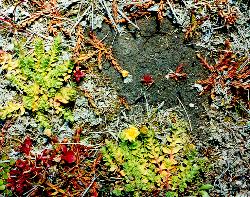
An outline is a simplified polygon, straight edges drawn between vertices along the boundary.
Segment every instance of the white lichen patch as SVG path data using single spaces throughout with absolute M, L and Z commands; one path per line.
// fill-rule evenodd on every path
M 14 91 L 7 88 L 10 84 L 10 82 L 4 79 L 2 78 L 4 77 L 0 77 L 0 108 L 3 108 L 9 101 L 13 100 L 14 96 L 15 97 L 17 93 Z
M 98 125 L 102 123 L 106 119 L 105 115 L 114 113 L 118 104 L 117 92 L 106 84 L 103 84 L 100 79 L 96 78 L 96 76 L 87 75 L 86 77 L 81 84 L 80 88 L 83 92 L 87 92 L 88 95 L 91 96 L 91 100 L 94 102 L 95 108 L 93 105 L 92 108 L 89 102 L 90 102 L 84 93 L 76 99 L 74 111 L 74 117 L 75 121 L 79 124 L 85 124 L 87 123 L 92 126 Z

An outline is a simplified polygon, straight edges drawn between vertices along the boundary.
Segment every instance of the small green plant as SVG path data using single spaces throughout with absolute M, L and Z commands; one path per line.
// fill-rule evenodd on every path
M 178 194 L 189 194 L 194 195 L 198 194 L 201 181 L 199 176 L 201 172 L 206 170 L 206 160 L 203 158 L 199 158 L 194 145 L 190 144 L 190 140 L 186 132 L 186 127 L 182 120 L 178 120 L 171 125 L 165 137 L 160 139 L 158 131 L 156 131 L 145 126 L 138 128 L 132 126 L 124 130 L 120 134 L 120 140 L 117 144 L 113 141 L 106 141 L 106 146 L 102 148 L 103 159 L 110 172 L 123 179 L 120 181 L 116 181 L 113 190 L 113 194 L 118 196 L 130 193 L 134 194 L 134 196 L 141 196 L 141 192 L 157 192 L 163 194 L 166 196 L 178 196 Z
M 60 35 L 55 38 L 54 42 L 49 51 L 45 51 L 44 42 L 40 39 L 36 39 L 34 43 L 34 49 L 31 53 L 25 50 L 24 49 L 22 44 L 17 44 L 16 46 L 17 60 L 13 60 L 11 56 L 6 54 L 6 58 L 2 58 L 2 68 L 8 72 L 5 76 L 19 92 L 20 98 L 10 102 L 4 108 L 0 109 L 0 119 L 5 119 L 10 117 L 14 117 L 19 115 L 23 115 L 26 111 L 33 112 L 41 126 L 48 129 L 50 126 L 48 118 L 48 115 L 54 113 L 58 114 L 68 121 L 73 121 L 73 117 L 71 111 L 67 105 L 70 101 L 74 101 L 76 94 L 75 84 L 70 81 L 72 71 L 74 66 L 70 60 L 64 61 L 60 57 L 62 51 Z
M 0 164 L 0 193 L 4 194 L 8 196 L 12 195 L 11 194 L 11 191 L 6 188 L 7 180 L 9 177 L 9 173 L 12 165 L 13 166 L 15 163 L 15 161 L 11 159 L 10 161 L 6 155 L 2 155 L 1 157 Z

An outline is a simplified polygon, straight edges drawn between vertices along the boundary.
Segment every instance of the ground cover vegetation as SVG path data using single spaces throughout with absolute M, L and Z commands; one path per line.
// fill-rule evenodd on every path
M 187 128 L 184 122 L 173 115 L 172 117 L 175 122 L 171 122 L 169 130 L 161 140 L 156 138 L 156 133 L 161 134 L 165 133 L 161 131 L 155 131 L 143 125 L 139 128 L 132 126 L 123 130 L 120 134 L 118 143 L 113 143 L 115 142 L 106 140 L 106 146 L 102 148 L 103 159 L 108 167 L 110 172 L 113 173 L 120 174 L 121 180 L 116 182 L 112 193 L 118 196 L 131 194 L 132 193 L 136 196 L 142 196 L 143 192 L 152 193 L 156 195 L 177 196 L 184 192 L 187 195 L 196 195 L 200 194 L 203 196 L 208 195 L 204 188 L 200 192 L 198 187 L 212 189 L 213 185 L 202 185 L 201 173 L 206 171 L 208 167 L 208 161 L 204 158 L 199 158 L 195 147 L 192 143 L 191 145 L 186 132 Z M 194 191 L 190 191 L 191 187 Z
M 209 147 L 205 147 L 209 141 L 203 142 L 198 134 L 194 137 L 191 121 L 185 107 L 178 97 L 182 110 L 161 110 L 161 104 L 150 108 L 145 95 L 142 112 L 139 106 L 128 103 L 125 97 L 117 96 L 114 103 L 105 103 L 115 91 L 108 87 L 101 92 L 95 81 L 108 81 L 108 77 L 100 73 L 107 60 L 124 82 L 129 83 L 134 72 L 124 69 L 120 64 L 111 47 L 104 43 L 105 38 L 99 39 L 95 32 L 104 23 L 108 24 L 117 36 L 128 30 L 132 33 L 141 32 L 137 21 L 143 18 L 155 17 L 159 34 L 162 22 L 168 18 L 175 25 L 183 29 L 183 42 L 203 49 L 196 55 L 199 62 L 208 72 L 205 79 L 198 78 L 193 87 L 198 88 L 200 95 L 208 92 L 213 108 L 226 111 L 225 122 L 219 125 L 221 134 L 221 125 L 229 124 L 228 128 L 240 135 L 240 156 L 245 162 L 249 149 L 249 135 L 245 134 L 249 127 L 249 78 L 250 74 L 249 61 L 249 35 L 246 35 L 248 18 L 245 14 L 250 2 L 208 1 L 173 1 L 163 0 L 155 1 L 149 0 L 121 1 L 117 0 L 107 1 L 69 1 L 61 0 L 35 1 L 2 1 L 0 7 L 0 37 L 1 93 L 12 96 L 0 98 L 1 102 L 0 115 L 1 122 L 0 143 L 0 193 L 4 196 L 162 196 L 170 197 L 181 196 L 214 196 L 218 194 L 232 196 L 232 194 L 243 195 L 241 189 L 249 190 L 249 183 L 243 184 L 243 179 L 228 174 L 231 170 L 229 161 L 226 171 L 223 167 L 217 171 L 218 155 L 209 152 Z M 167 78 L 178 82 L 190 77 L 184 72 L 187 65 L 180 63 L 173 72 L 163 74 Z M 21 117 L 29 122 L 32 117 L 38 125 L 30 132 L 26 127 L 21 134 L 11 128 Z M 149 74 L 144 74 L 140 82 L 148 92 L 157 80 Z M 61 137 L 60 131 L 54 130 L 53 124 L 59 120 L 67 125 L 70 135 Z M 236 192 L 226 188 L 221 182 L 222 178 L 229 180 L 227 186 L 234 188 L 230 181 L 236 178 L 243 187 Z M 83 109 L 87 111 L 83 119 L 88 121 L 79 123 L 75 121 Z M 209 119 L 211 127 L 204 127 L 204 130 L 216 130 L 212 117 Z M 103 93 L 104 100 L 96 99 L 93 92 Z M 223 158 L 226 151 L 221 145 L 222 153 L 218 158 Z M 79 108 L 84 103 L 88 103 L 86 108 Z M 109 109 L 107 115 L 100 109 Z M 248 174 L 244 163 L 244 174 Z M 223 143 L 213 140 L 217 150 L 216 143 Z M 235 121 L 228 121 L 231 117 Z M 93 91 L 88 91 L 86 87 Z
M 73 81 L 71 75 L 74 66 L 71 61 L 63 61 L 59 59 L 62 50 L 60 45 L 61 43 L 60 37 L 56 37 L 54 42 L 48 52 L 45 52 L 43 40 L 39 39 L 34 40 L 34 53 L 30 54 L 24 49 L 22 45 L 16 46 L 16 53 L 17 59 L 13 61 L 11 54 L 3 53 L 2 58 L 3 63 L 2 68 L 7 71 L 5 76 L 18 91 L 20 91 L 19 95 L 21 95 L 21 101 L 11 101 L 1 110 L 0 115 L 1 119 L 3 119 L 23 115 L 28 110 L 33 112 L 41 127 L 48 129 L 50 128 L 46 113 L 56 113 L 62 116 L 65 120 L 73 122 L 73 118 L 69 108 L 62 106 L 74 100 L 77 92 Z

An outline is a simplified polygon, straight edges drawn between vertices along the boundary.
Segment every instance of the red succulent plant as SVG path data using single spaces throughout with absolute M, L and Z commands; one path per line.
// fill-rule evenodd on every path
M 77 66 L 74 72 L 74 76 L 77 83 L 78 82 L 79 83 L 81 79 L 85 76 L 85 73 L 84 72 L 80 70 L 79 66 Z
M 7 181 L 7 188 L 11 189 L 13 193 L 18 196 L 41 196 L 78 196 L 89 187 L 90 196 L 98 196 L 97 189 L 98 185 L 95 181 L 91 182 L 97 173 L 97 167 L 101 159 L 101 155 L 99 154 L 95 155 L 95 151 L 91 151 L 91 147 L 83 145 L 80 142 L 81 129 L 77 129 L 73 139 L 73 143 L 69 143 L 66 139 L 61 142 L 55 137 L 51 139 L 54 146 L 52 149 L 45 149 L 39 154 L 35 154 L 31 152 L 32 146 L 32 140 L 28 136 L 19 148 L 19 152 L 23 153 L 23 158 L 17 160 L 15 164 L 11 169 L 9 173 L 10 175 Z M 36 185 L 40 185 L 40 187 L 35 187 Z
M 147 74 L 143 75 L 143 77 L 141 79 L 142 84 L 143 82 L 143 85 L 149 86 L 153 84 L 154 82 L 153 76 L 150 74 Z
M 29 155 L 31 150 L 32 142 L 31 138 L 28 136 L 28 138 L 27 136 L 21 146 L 19 146 L 20 152 L 25 153 L 27 155 Z

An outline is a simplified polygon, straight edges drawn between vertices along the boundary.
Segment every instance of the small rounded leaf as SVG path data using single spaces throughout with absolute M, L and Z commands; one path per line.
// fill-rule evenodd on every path
M 0 185 L 0 191 L 1 191 L 5 190 L 6 186 L 4 185 Z
M 198 189 L 201 190 L 208 190 L 213 188 L 213 185 L 209 184 L 205 184 L 203 185 Z
M 76 158 L 74 152 L 70 150 L 71 151 L 66 152 L 62 158 L 63 159 L 68 163 L 72 163 L 76 161 Z

